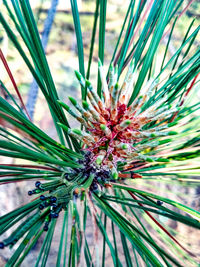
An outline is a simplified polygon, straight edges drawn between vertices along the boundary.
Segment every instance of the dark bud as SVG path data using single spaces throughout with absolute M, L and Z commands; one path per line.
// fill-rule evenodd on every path
M 57 198 L 53 196 L 50 197 L 50 202 L 53 203 L 57 201 Z
M 84 165 L 88 165 L 91 159 L 91 154 L 93 154 L 89 151 L 85 154 Z
M 49 224 L 49 222 L 45 222 L 45 226 L 48 226 Z
M 44 207 L 44 205 L 40 204 L 39 207 L 39 208 L 41 211 Z
M 44 231 L 48 231 L 48 225 L 45 225 L 43 228 Z
M 49 206 L 51 204 L 49 202 L 45 201 L 44 204 L 45 207 Z
M 90 172 L 91 173 L 96 173 L 96 168 L 92 166 L 91 165 Z
M 58 213 L 54 213 L 53 216 L 53 218 L 58 218 L 59 216 L 59 214 Z
M 53 208 L 57 208 L 57 204 L 56 203 L 52 203 L 51 205 Z
M 53 215 L 54 217 L 54 213 L 50 213 L 50 218 L 54 218 Z
M 84 160 L 78 160 L 78 161 L 79 164 L 83 164 L 84 162 Z
M 29 196 L 33 194 L 33 192 L 32 191 L 28 191 L 28 194 Z
M 110 175 L 109 171 L 105 171 L 107 170 L 103 171 L 101 177 L 104 178 L 109 178 L 110 176 Z
M 36 181 L 35 186 L 35 187 L 40 188 L 38 187 L 42 184 L 41 183 L 40 181 Z
M 92 153 L 91 151 L 87 151 L 85 154 L 85 158 L 90 158 Z
M 0 249 L 4 249 L 5 246 L 3 242 L 0 242 Z
M 94 183 L 93 188 L 94 191 L 98 189 L 98 185 L 96 183 L 95 185 Z
M 42 201 L 46 199 L 47 198 L 43 195 L 41 195 L 40 197 L 40 201 L 41 199 Z
M 98 185 L 96 183 L 92 183 L 92 184 L 90 188 L 91 191 L 96 191 L 98 189 Z
M 99 171 L 95 173 L 95 178 L 97 178 L 101 176 L 101 171 L 100 173 Z
M 163 203 L 162 201 L 158 200 L 157 203 L 157 205 L 161 206 Z
M 101 181 L 104 182 L 107 180 L 103 177 L 101 177 Z
M 69 175 L 67 172 L 65 175 L 65 179 L 68 179 Z

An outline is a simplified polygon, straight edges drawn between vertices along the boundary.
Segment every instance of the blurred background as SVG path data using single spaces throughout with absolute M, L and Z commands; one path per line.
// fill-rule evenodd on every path
M 72 96 L 77 99 L 80 99 L 80 88 L 74 74 L 74 70 L 78 69 L 78 64 L 76 40 L 71 12 L 70 1 L 62 0 L 36 0 L 30 1 L 33 9 L 40 33 L 44 40 L 48 60 L 61 101 L 68 103 L 68 96 Z M 33 78 L 28 69 L 20 56 L 8 39 L 1 25 L 0 28 L 0 44 L 9 64 L 25 103 L 30 106 L 36 99 L 36 105 L 32 107 L 34 122 L 43 130 L 55 139 L 57 138 L 55 129 L 54 129 L 49 111 L 44 99 L 41 93 L 33 94 L 30 88 L 34 89 Z M 125 0 L 109 0 L 107 8 L 106 36 L 105 47 L 105 69 L 107 70 L 117 39 L 121 29 L 129 1 Z M 28 201 L 27 191 L 34 187 L 33 182 L 28 183 L 22 182 L 17 184 L 1 185 L 0 190 L 1 207 L 0 216 Z M 173 184 L 173 186 L 158 183 L 151 185 L 159 188 L 156 192 L 166 196 L 174 198 L 174 192 L 177 192 L 177 200 L 198 210 L 200 205 L 200 187 L 188 187 L 183 184 Z M 196 0 L 190 6 L 184 15 L 178 20 L 168 52 L 167 57 L 169 59 L 180 45 L 187 28 L 194 17 L 196 18 L 193 28 L 198 27 L 200 20 L 200 1 Z M 87 69 L 95 5 L 95 1 L 89 0 L 78 0 L 84 47 L 85 65 L 85 69 Z M 200 258 L 200 239 L 195 230 L 178 223 L 173 223 L 169 221 L 162 221 L 175 229 L 173 230 L 181 232 L 180 240 L 187 244 L 187 247 Z M 91 69 L 91 81 L 96 88 L 98 50 L 98 30 L 97 33 L 92 66 Z M 58 226 L 56 232 L 52 249 L 47 266 L 55 266 L 55 256 L 58 249 L 60 234 Z M 10 80 L 1 63 L 0 65 L 0 78 L 9 90 L 14 93 Z M 32 260 L 35 259 L 41 244 L 37 244 L 22 266 L 32 266 Z M 6 248 L 6 253 L 0 250 L 0 267 L 4 266 L 10 252 Z M 167 36 L 162 41 L 159 53 L 163 52 L 167 42 Z M 70 117 L 68 117 L 71 126 L 76 128 L 76 122 Z M 107 266 L 112 266 L 112 261 L 107 254 Z M 87 233 L 91 238 L 90 246 L 93 246 L 92 239 L 93 236 L 92 231 Z M 193 43 L 197 48 L 200 43 L 200 37 Z M 7 159 L 0 158 L 0 162 L 5 163 L 9 163 Z M 197 95 L 200 101 L 200 91 L 196 85 Z M 184 7 L 191 1 L 185 0 Z M 4 10 L 1 4 L 1 12 Z M 19 159 L 18 163 L 22 163 Z M 42 243 L 42 238 L 39 242 Z

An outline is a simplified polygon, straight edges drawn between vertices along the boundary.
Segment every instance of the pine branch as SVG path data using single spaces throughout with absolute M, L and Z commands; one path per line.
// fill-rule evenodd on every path
M 47 17 L 44 23 L 44 29 L 41 35 L 41 39 L 42 45 L 45 51 L 46 51 L 47 46 L 48 42 L 54 19 L 56 13 L 56 9 L 59 2 L 59 0 L 52 0 L 51 5 L 51 6 L 48 11 Z M 31 118 L 32 119 L 33 119 L 35 107 L 38 95 L 38 85 L 35 79 L 34 79 L 31 85 L 29 90 L 27 102 L 26 106 Z

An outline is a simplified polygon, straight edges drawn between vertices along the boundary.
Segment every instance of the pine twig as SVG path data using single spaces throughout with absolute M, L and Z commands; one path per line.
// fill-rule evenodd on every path
M 49 9 L 47 17 L 44 23 L 44 29 L 42 33 L 41 39 L 44 50 L 46 50 L 47 45 L 48 43 L 49 37 L 53 23 L 55 17 L 56 11 L 57 5 L 58 7 L 59 0 L 52 0 L 50 9 Z M 28 112 L 30 115 L 31 119 L 33 119 L 35 106 L 37 100 L 38 94 L 38 85 L 35 79 L 34 79 L 32 83 L 28 94 L 27 107 Z

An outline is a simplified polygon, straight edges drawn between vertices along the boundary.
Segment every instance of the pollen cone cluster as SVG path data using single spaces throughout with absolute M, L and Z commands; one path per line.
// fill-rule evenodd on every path
M 72 116 L 78 120 L 83 126 L 84 130 L 72 129 L 62 124 L 59 125 L 72 136 L 81 141 L 83 150 L 87 150 L 93 153 L 92 159 L 96 164 L 107 166 L 111 171 L 114 178 L 118 178 L 118 173 L 119 165 L 121 170 L 130 170 L 134 168 L 135 164 L 147 162 L 160 161 L 168 161 L 167 159 L 159 157 L 156 153 L 155 148 L 172 140 L 167 137 L 177 133 L 168 128 L 173 127 L 175 123 L 169 121 L 178 110 L 177 106 L 169 106 L 166 102 L 166 98 L 161 98 L 151 103 L 150 99 L 158 86 L 158 81 L 151 79 L 147 81 L 142 90 L 142 95 L 137 96 L 131 105 L 127 104 L 133 91 L 134 85 L 137 75 L 137 71 L 133 61 L 130 65 L 121 88 L 118 83 L 118 68 L 111 65 L 109 72 L 109 77 L 107 82 L 103 67 L 99 60 L 99 69 L 102 85 L 102 96 L 100 97 L 89 81 L 84 79 L 80 73 L 76 71 L 76 75 L 82 87 L 87 88 L 87 101 L 82 101 L 82 106 L 74 99 L 70 96 L 69 98 L 75 109 L 73 110 L 63 102 L 58 101 L 68 112 Z

